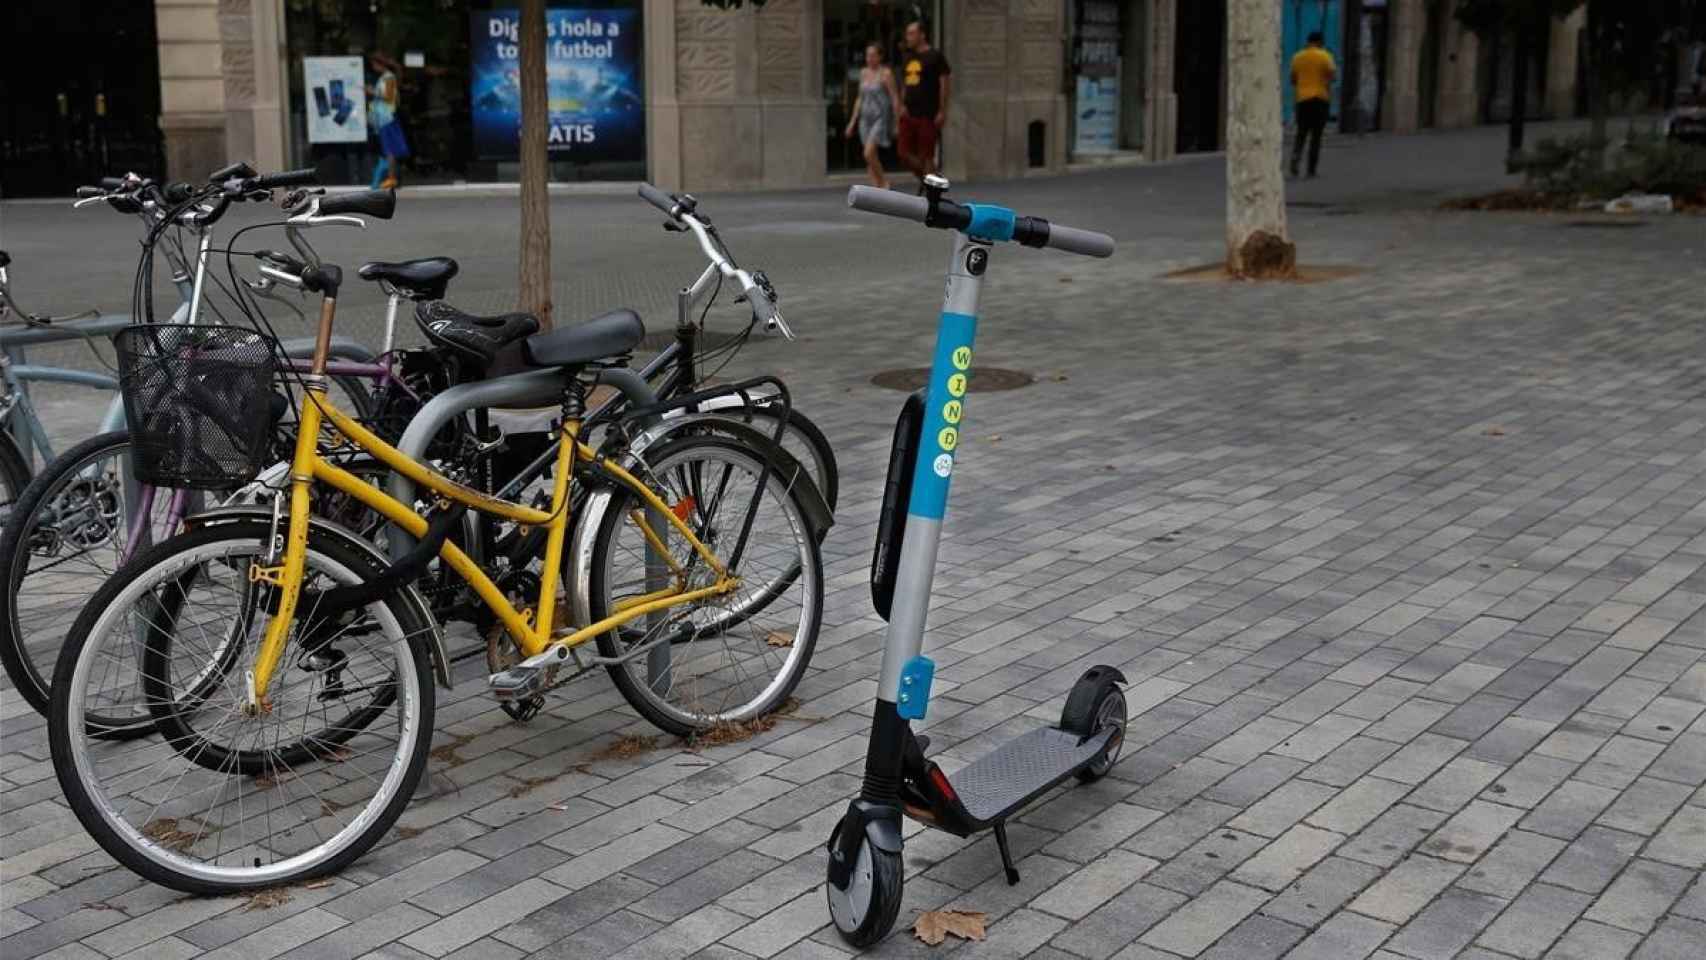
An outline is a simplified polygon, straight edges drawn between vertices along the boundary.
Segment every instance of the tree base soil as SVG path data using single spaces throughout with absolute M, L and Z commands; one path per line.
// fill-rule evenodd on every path
M 1180 282 L 1235 281 L 1242 282 L 1254 280 L 1303 284 L 1312 284 L 1336 281 L 1360 275 L 1366 272 L 1366 268 L 1347 265 L 1293 265 L 1292 275 L 1286 276 L 1260 278 L 1254 277 L 1237 277 L 1231 274 L 1225 263 L 1211 263 L 1167 272 L 1161 279 Z

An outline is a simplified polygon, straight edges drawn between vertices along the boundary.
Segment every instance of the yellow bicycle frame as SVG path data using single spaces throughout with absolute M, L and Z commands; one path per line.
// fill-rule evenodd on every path
M 578 438 L 579 421 L 562 422 L 549 512 L 488 496 L 454 481 L 413 460 L 340 411 L 328 398 L 324 381 L 308 381 L 290 475 L 288 535 L 281 566 L 251 568 L 250 579 L 272 583 L 283 591 L 275 614 L 268 626 L 250 673 L 250 710 L 266 710 L 268 686 L 282 658 L 301 590 L 310 522 L 310 485 L 324 481 L 419 538 L 429 525 L 414 510 L 321 456 L 317 440 L 325 423 L 389 468 L 439 496 L 490 515 L 548 531 L 538 604 L 529 610 L 517 610 L 487 574 L 458 546 L 446 540 L 438 555 L 474 590 L 529 658 L 555 645 L 573 648 L 643 615 L 733 591 L 739 582 L 667 502 L 618 464 L 599 458 Z M 605 619 L 557 637 L 553 622 L 566 533 L 575 458 L 592 465 L 638 495 L 652 513 L 666 518 L 716 576 L 712 584 L 688 590 L 685 573 L 637 509 L 631 517 L 649 544 L 665 558 L 674 576 L 674 585 L 620 601 Z

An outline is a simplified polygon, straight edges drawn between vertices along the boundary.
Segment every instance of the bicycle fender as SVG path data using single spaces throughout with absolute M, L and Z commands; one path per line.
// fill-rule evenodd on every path
M 723 415 L 702 412 L 668 419 L 636 435 L 617 462 L 625 469 L 634 470 L 638 455 L 687 428 L 711 426 L 721 433 L 752 443 L 771 460 L 772 469 L 797 478 L 793 489 L 800 495 L 802 512 L 812 534 L 821 540 L 833 522 L 833 516 L 812 478 L 791 454 L 771 441 L 762 431 Z M 590 609 L 592 556 L 597 532 L 616 492 L 606 485 L 594 489 L 574 519 L 566 552 L 565 586 L 572 586 L 569 609 L 577 628 L 592 623 Z
M 442 631 L 430 608 L 413 585 L 409 583 L 392 595 L 397 601 L 413 605 L 426 623 L 432 624 L 429 638 L 431 646 L 434 673 L 440 687 L 448 689 L 452 686 L 449 654 Z M 274 518 L 273 509 L 267 505 L 229 505 L 211 508 L 184 518 L 185 529 L 249 521 L 271 525 Z M 382 568 L 390 567 L 391 559 L 378 547 L 341 525 L 320 517 L 310 517 L 310 525 L 313 530 L 334 538 L 371 558 Z
M 769 459 L 772 469 L 784 477 L 795 477 L 791 490 L 800 495 L 802 508 L 814 534 L 821 541 L 834 522 L 833 514 L 812 477 L 792 454 L 774 441 L 771 435 L 730 415 L 725 409 L 663 418 L 661 422 L 639 433 L 627 447 L 628 453 L 642 453 L 648 448 L 667 441 L 686 429 L 710 427 L 716 431 L 751 444 Z M 728 406 L 738 409 L 743 407 L 737 402 Z

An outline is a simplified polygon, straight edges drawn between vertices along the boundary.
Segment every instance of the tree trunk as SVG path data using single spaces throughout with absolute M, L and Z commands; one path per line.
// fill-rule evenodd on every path
M 1287 230 L 1283 168 L 1283 134 L 1280 81 L 1284 69 L 1280 63 L 1281 7 L 1272 0 L 1227 0 L 1228 71 L 1227 172 L 1227 270 L 1237 278 L 1288 278 L 1295 275 L 1296 255 Z
M 546 61 L 547 34 L 545 0 L 521 0 L 519 56 L 521 99 L 520 164 L 520 249 L 519 308 L 537 315 L 544 329 L 552 325 L 552 301 L 550 269 L 549 176 L 547 137 L 549 124 Z

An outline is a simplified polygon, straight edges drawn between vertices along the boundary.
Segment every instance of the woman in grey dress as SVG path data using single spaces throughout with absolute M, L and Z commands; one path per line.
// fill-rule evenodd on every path
M 892 70 L 882 62 L 881 48 L 876 44 L 869 44 L 865 51 L 865 64 L 860 73 L 859 93 L 850 112 L 852 117 L 843 136 L 850 139 L 857 128 L 863 148 L 863 154 L 872 183 L 879 188 L 887 189 L 889 185 L 878 150 L 891 144 L 891 133 L 899 108 L 899 96 Z

